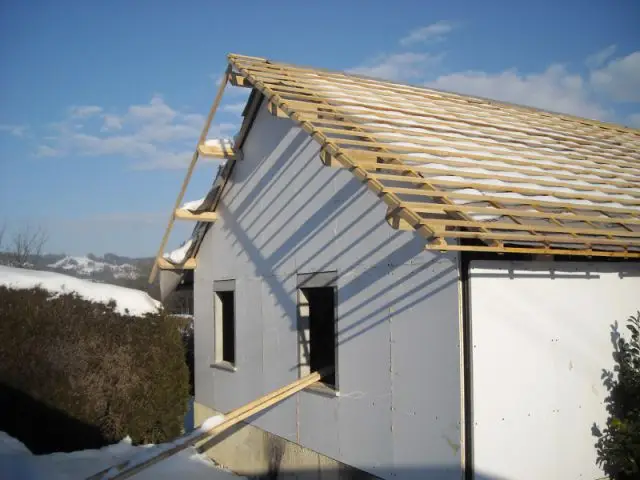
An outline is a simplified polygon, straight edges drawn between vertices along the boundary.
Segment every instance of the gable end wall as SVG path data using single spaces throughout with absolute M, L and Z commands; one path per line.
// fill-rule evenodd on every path
M 220 411 L 232 410 L 298 378 L 298 341 L 296 307 L 296 274 L 336 270 L 338 274 L 338 369 L 339 395 L 334 397 L 304 391 L 255 418 L 252 424 L 323 454 L 385 478 L 406 468 L 408 478 L 461 478 L 459 307 L 457 255 L 423 251 L 424 239 L 412 232 L 394 231 L 385 221 L 386 206 L 346 170 L 327 168 L 320 162 L 318 144 L 289 120 L 272 117 L 262 106 L 243 147 L 244 160 L 238 161 L 218 209 L 219 219 L 210 229 L 200 250 L 195 278 L 195 308 L 196 402 Z M 213 281 L 236 279 L 236 372 L 210 367 L 213 360 Z

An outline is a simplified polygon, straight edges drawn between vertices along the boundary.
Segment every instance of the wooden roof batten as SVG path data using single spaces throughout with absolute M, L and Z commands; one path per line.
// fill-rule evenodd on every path
M 441 92 L 278 63 L 259 58 L 230 54 L 228 58 L 238 85 L 254 87 L 268 99 L 272 113 L 289 117 L 321 145 L 322 158 L 325 164 L 334 166 L 331 158 L 350 171 L 389 206 L 388 216 L 398 219 L 396 227 L 412 228 L 429 240 L 426 248 L 441 250 L 536 253 L 548 254 L 640 258 L 640 131 L 621 126 Z M 413 127 L 427 130 L 439 127 L 442 132 L 457 134 L 458 124 L 490 129 L 483 121 L 488 112 L 520 123 L 513 127 L 494 127 L 490 143 L 483 138 L 479 142 L 513 150 L 502 155 L 497 152 L 483 155 L 429 146 L 428 136 L 412 130 L 396 142 L 417 142 L 399 147 L 391 141 L 395 135 Z M 363 97 L 364 89 L 359 83 L 376 87 L 375 93 L 387 100 L 399 94 L 402 106 L 394 109 Z M 448 179 L 444 168 L 468 167 L 470 179 Z M 436 111 L 442 103 L 456 108 L 425 117 L 415 106 Z M 540 186 L 533 189 L 527 175 L 540 178 Z M 473 119 L 458 114 L 466 109 L 473 110 Z M 428 154 L 429 158 L 412 157 L 412 152 Z M 493 162 L 483 172 L 479 162 Z M 385 117 L 371 119 L 379 109 Z M 492 220 L 478 220 L 477 215 L 490 216 Z M 429 124 L 429 118 L 440 118 L 434 125 Z M 465 244 L 467 238 L 481 243 Z M 512 167 L 496 166 L 495 161 Z M 397 117 L 386 113 L 396 110 Z M 448 136 L 437 132 L 441 140 Z M 403 121 L 411 125 L 401 127 Z

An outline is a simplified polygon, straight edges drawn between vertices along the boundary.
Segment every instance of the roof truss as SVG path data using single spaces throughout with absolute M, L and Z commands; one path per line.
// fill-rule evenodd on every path
M 154 279 L 158 268 L 181 268 L 161 258 L 175 219 L 214 222 L 216 212 L 190 213 L 179 208 L 199 155 L 226 159 L 233 162 L 239 159 L 238 151 L 204 143 L 227 83 L 257 90 L 267 99 L 267 107 L 273 115 L 290 118 L 321 145 L 321 160 L 329 167 L 346 168 L 388 206 L 387 219 L 394 228 L 415 230 L 426 238 L 426 248 L 447 251 L 479 251 L 640 258 L 640 132 L 633 129 L 459 95 L 272 62 L 264 59 L 231 54 L 219 89 L 200 136 L 161 243 L 150 279 Z M 464 135 L 470 126 L 473 132 L 473 144 L 452 149 L 438 147 Z M 539 176 L 538 184 L 555 192 L 556 202 L 538 198 L 540 191 L 529 187 L 531 175 Z M 465 179 L 443 178 L 442 171 L 466 168 Z M 409 136 L 411 142 L 399 149 L 392 146 L 399 135 Z M 378 105 L 361 94 L 365 88 L 374 88 Z M 380 113 L 374 120 L 368 121 L 362 111 Z M 493 121 L 498 116 L 506 121 L 497 129 Z M 189 258 L 182 267 L 195 267 L 195 259 Z M 504 146 L 519 155 L 504 154 Z M 482 169 L 472 169 L 482 162 Z M 482 215 L 492 220 L 479 220 Z

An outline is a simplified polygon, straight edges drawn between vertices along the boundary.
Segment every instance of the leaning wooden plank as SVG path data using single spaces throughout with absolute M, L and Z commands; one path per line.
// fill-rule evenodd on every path
M 156 263 L 160 269 L 167 270 L 192 270 L 196 268 L 196 262 L 195 258 L 187 259 L 184 263 L 176 264 L 170 262 L 164 258 L 159 258 Z
M 175 212 L 176 219 L 185 220 L 190 220 L 204 222 L 214 222 L 217 218 L 217 213 L 209 211 L 196 213 L 190 211 L 185 209 L 177 209 Z
M 204 430 L 194 434 L 188 435 L 176 441 L 172 447 L 163 450 L 156 455 L 151 457 L 146 456 L 142 461 L 135 462 L 135 460 L 124 462 L 105 471 L 101 471 L 86 480 L 126 479 L 162 460 L 167 458 L 195 444 L 220 433 L 267 408 L 272 406 L 288 398 L 303 389 L 319 381 L 322 377 L 321 372 L 315 372 L 241 407 L 225 415 L 222 423 L 208 430 Z
M 157 274 L 158 267 L 158 263 L 161 259 L 172 228 L 175 220 L 175 210 L 179 208 L 183 199 L 185 192 L 190 180 L 199 155 L 199 151 L 196 147 L 182 185 L 174 207 L 171 212 L 170 218 L 159 247 L 156 257 L 149 279 L 149 284 L 153 283 Z M 205 140 L 215 113 L 220 103 L 231 71 L 231 65 L 228 65 L 222 78 L 217 94 L 204 125 L 196 145 L 203 144 Z

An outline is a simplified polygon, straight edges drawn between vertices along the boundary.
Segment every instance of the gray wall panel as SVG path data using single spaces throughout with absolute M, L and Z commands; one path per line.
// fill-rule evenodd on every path
M 241 400 L 250 400 L 297 378 L 298 335 L 296 325 L 296 274 L 332 270 L 338 271 L 338 372 L 341 396 L 331 398 L 307 391 L 255 418 L 253 424 L 339 460 L 391 479 L 393 470 L 407 467 L 426 476 L 445 463 L 459 476 L 460 452 L 455 456 L 444 437 L 459 445 L 460 398 L 456 256 L 423 250 L 425 241 L 414 233 L 394 231 L 383 219 L 387 208 L 346 170 L 323 167 L 317 154 L 320 147 L 288 120 L 272 117 L 262 108 L 243 147 L 244 159 L 236 164 L 231 184 L 223 198 L 217 222 L 210 229 L 199 254 L 196 275 L 196 341 L 197 401 L 215 408 L 238 406 Z M 211 303 L 202 284 L 224 278 L 236 278 L 238 293 L 248 303 L 238 318 L 239 371 L 212 375 L 202 364 L 212 352 Z M 261 368 L 252 368 L 251 362 L 261 362 Z
M 299 436 L 299 443 L 332 458 L 338 459 L 343 458 L 339 452 L 339 435 L 344 426 L 340 423 L 338 408 L 340 399 L 336 397 L 329 397 L 316 393 L 303 391 L 298 397 L 299 418 L 298 422 Z

